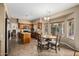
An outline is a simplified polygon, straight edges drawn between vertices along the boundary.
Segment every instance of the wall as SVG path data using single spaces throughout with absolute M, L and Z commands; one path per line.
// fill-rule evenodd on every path
M 4 19 L 5 15 L 5 11 L 4 4 L 2 3 L 0 3 L 0 34 L 1 46 L 0 45 L 1 49 L 1 55 L 5 55 L 5 17 Z
M 75 17 L 75 49 L 79 51 L 79 7 L 78 5 L 75 9 L 75 15 L 74 13 Z

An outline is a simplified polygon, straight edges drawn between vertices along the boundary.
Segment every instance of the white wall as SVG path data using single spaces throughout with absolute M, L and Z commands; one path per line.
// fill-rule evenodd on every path
M 5 11 L 4 4 L 0 3 L 0 34 L 1 46 L 0 45 L 1 49 L 1 55 L 5 55 Z
M 78 5 L 75 9 L 75 49 L 79 51 L 79 7 Z

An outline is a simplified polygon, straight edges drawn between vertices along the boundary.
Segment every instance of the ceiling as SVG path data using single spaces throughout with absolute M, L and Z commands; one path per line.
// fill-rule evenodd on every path
M 20 19 L 27 18 L 30 20 L 31 20 L 41 17 L 49 15 L 62 11 L 70 8 L 76 5 L 79 5 L 75 3 L 7 3 L 8 11 L 8 12 L 10 16 L 14 16 L 20 18 Z

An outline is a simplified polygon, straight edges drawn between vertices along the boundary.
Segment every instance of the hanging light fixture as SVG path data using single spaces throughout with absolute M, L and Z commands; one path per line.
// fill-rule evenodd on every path
M 48 20 L 51 18 L 47 17 Z
M 44 18 L 45 22 L 47 19 L 45 16 Z
M 49 21 L 50 17 L 49 18 L 50 11 L 48 9 L 48 16 L 44 17 L 45 22 L 46 21 Z
M 45 22 L 46 21 L 49 21 L 50 18 L 48 17 L 44 17 Z

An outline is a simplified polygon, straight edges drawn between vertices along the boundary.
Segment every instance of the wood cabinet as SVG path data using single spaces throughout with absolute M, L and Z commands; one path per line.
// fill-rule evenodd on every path
M 18 23 L 18 27 L 22 33 L 22 29 L 23 30 L 27 28 L 31 30 L 32 28 L 32 24 L 22 23 Z

